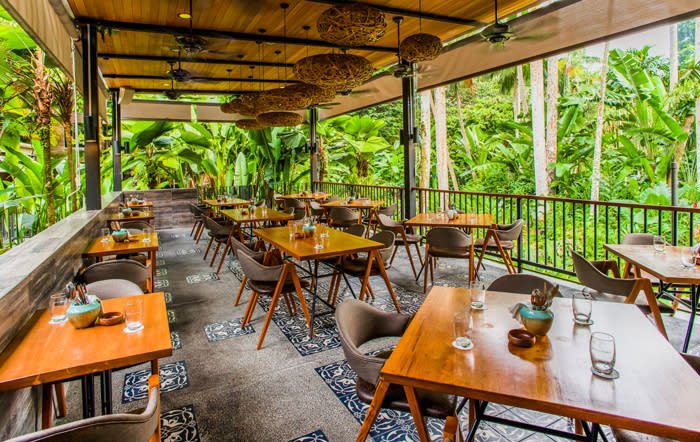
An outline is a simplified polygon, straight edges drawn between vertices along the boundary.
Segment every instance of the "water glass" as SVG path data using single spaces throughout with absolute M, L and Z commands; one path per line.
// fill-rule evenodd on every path
M 324 247 L 324 243 L 325 239 L 321 234 L 321 233 L 317 231 L 314 235 L 314 249 L 319 250 L 323 249 Z
M 102 228 L 101 231 L 101 235 L 102 237 L 101 242 L 105 243 L 110 241 L 110 235 L 111 233 L 109 228 Z
M 475 281 L 475 282 L 470 283 L 471 305 L 472 309 L 481 310 L 486 309 L 485 297 L 486 291 L 484 284 L 480 282 Z
M 145 244 L 150 244 L 152 236 L 153 232 L 154 234 L 154 229 L 151 227 L 145 227 L 142 231 L 143 236 L 142 237 L 142 242 Z
M 296 230 L 296 225 L 292 220 L 288 221 L 289 237 L 290 240 L 293 240 L 295 236 Z
M 452 344 L 455 348 L 462 349 L 470 349 L 473 345 L 471 338 L 472 336 L 472 330 L 471 309 L 461 312 L 455 312 L 453 318 L 453 322 L 454 340 Z
M 317 229 L 320 229 L 320 236 L 324 238 L 328 238 L 329 236 L 329 231 L 330 227 L 327 226 L 322 224 L 317 225 Z
M 663 236 L 659 235 L 655 235 L 653 238 L 653 243 L 654 251 L 658 253 L 664 253 L 666 245 L 666 242 Z
M 693 252 L 691 247 L 681 248 L 681 263 L 683 267 L 687 269 L 692 268 L 695 264 L 695 256 Z
M 596 374 L 606 377 L 610 377 L 614 376 L 614 368 L 616 357 L 615 340 L 613 336 L 607 333 L 599 332 L 592 332 L 590 339 L 590 356 L 592 364 L 592 371 Z
M 144 327 L 143 324 L 143 310 L 144 308 L 142 299 L 131 299 L 126 301 L 125 308 L 125 313 L 126 331 L 132 332 L 140 330 Z
M 591 318 L 592 310 L 592 299 L 591 294 L 584 290 L 574 293 L 572 300 L 572 307 L 574 322 L 581 325 L 588 325 L 592 324 Z
M 68 300 L 66 296 L 62 293 L 50 295 L 49 311 L 51 319 L 48 323 L 55 324 L 62 323 L 67 320 L 66 312 L 68 305 Z

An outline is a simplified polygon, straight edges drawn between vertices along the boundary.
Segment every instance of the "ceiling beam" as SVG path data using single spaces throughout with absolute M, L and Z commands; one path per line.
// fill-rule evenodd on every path
M 276 83 L 283 84 L 300 83 L 296 80 L 285 80 L 267 79 L 245 78 L 212 77 L 206 77 L 192 76 L 189 80 L 196 81 L 240 82 L 253 83 Z M 103 78 L 118 79 L 133 79 L 156 80 L 169 80 L 172 78 L 167 75 L 141 75 L 119 74 L 103 74 Z
M 483 27 L 489 24 L 475 20 L 451 16 L 421 12 L 414 10 L 393 7 L 368 3 L 364 3 L 379 10 L 392 14 L 420 18 L 428 20 L 437 21 L 473 27 Z M 345 0 L 306 0 L 306 1 L 331 5 L 336 5 L 350 3 Z
M 77 18 L 75 23 L 82 24 L 93 24 L 101 28 L 150 33 L 156 33 L 172 35 L 183 35 L 192 34 L 206 38 L 213 38 L 218 39 L 273 43 L 332 48 L 340 49 L 341 46 L 324 41 L 299 38 L 284 37 L 261 34 L 235 32 L 204 29 L 190 29 L 186 27 L 177 27 L 138 23 L 98 20 L 87 18 Z M 359 50 L 366 50 L 370 51 L 396 53 L 397 49 L 394 47 L 376 46 L 358 46 L 350 49 Z
M 186 57 L 182 58 L 165 56 L 147 55 L 119 54 L 98 52 L 98 57 L 104 59 L 122 59 L 148 61 L 161 61 L 166 62 L 179 61 L 183 63 L 193 63 L 210 64 L 251 66 L 280 67 L 291 68 L 295 65 L 291 63 L 260 62 L 256 61 L 248 61 L 236 59 L 232 60 L 226 60 L 197 57 Z
M 233 90 L 229 91 L 215 90 L 182 89 L 181 89 L 173 89 L 177 92 L 182 94 L 201 95 L 239 95 L 251 92 L 258 92 L 260 91 L 244 90 Z M 163 94 L 165 91 L 172 90 L 164 87 L 164 88 L 155 89 L 151 88 L 134 88 L 135 93 L 148 93 Z

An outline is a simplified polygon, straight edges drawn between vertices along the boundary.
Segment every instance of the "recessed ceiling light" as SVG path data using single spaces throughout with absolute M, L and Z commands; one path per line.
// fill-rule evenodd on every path
M 181 12 L 177 14 L 178 17 L 182 19 L 188 19 L 192 18 L 191 14 L 188 12 Z

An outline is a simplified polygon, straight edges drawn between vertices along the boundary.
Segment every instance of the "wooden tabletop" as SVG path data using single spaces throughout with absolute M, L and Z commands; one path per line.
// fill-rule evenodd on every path
M 406 225 L 419 226 L 442 227 L 473 228 L 488 228 L 493 227 L 492 214 L 475 214 L 475 221 L 470 220 L 471 214 L 457 214 L 453 220 L 450 220 L 445 213 L 421 213 L 412 218 L 405 223 Z
M 381 249 L 384 245 L 378 242 L 347 233 L 322 225 L 316 224 L 317 233 L 321 233 L 317 229 L 324 229 L 330 234 L 325 240 L 325 248 L 318 250 L 314 248 L 314 237 L 289 239 L 289 230 L 287 226 L 252 230 L 253 234 L 298 260 L 313 260 L 364 252 Z
M 294 219 L 294 215 L 267 208 L 263 216 L 263 208 L 258 207 L 251 212 L 249 209 L 229 209 L 221 210 L 221 213 L 235 222 L 241 224 L 254 222 L 277 221 L 285 221 Z
M 317 192 L 314 193 L 301 193 L 285 195 L 282 195 L 276 198 L 279 199 L 283 199 L 290 198 L 302 200 L 312 200 L 325 199 L 331 196 L 331 193 Z
M 204 200 L 203 202 L 208 205 L 216 207 L 228 207 L 247 206 L 251 204 L 249 200 L 245 200 L 237 198 L 228 198 L 228 199 L 220 201 L 213 199 Z
M 132 208 L 153 207 L 153 203 L 150 201 L 140 201 L 136 202 L 129 201 L 125 202 L 127 207 Z
M 110 222 L 113 221 L 122 221 L 141 220 L 146 221 L 151 220 L 155 218 L 154 212 L 150 211 L 144 211 L 140 212 L 136 211 L 129 214 L 131 215 L 126 215 L 120 212 L 108 215 L 107 214 L 106 221 Z
M 514 347 L 508 343 L 507 334 L 510 329 L 521 328 L 507 309 L 510 305 L 527 300 L 528 296 L 488 291 L 486 298 L 487 310 L 472 312 L 474 349 L 469 351 L 457 350 L 450 345 L 453 338 L 453 312 L 465 310 L 470 302 L 469 289 L 434 286 L 381 371 L 382 378 L 390 382 L 418 387 L 600 423 L 681 440 L 700 440 L 700 378 L 634 305 L 594 301 L 592 317 L 595 323 L 590 327 L 574 326 L 570 299 L 555 298 L 552 308 L 555 317 L 552 329 L 531 348 Z M 615 337 L 617 353 L 616 368 L 621 376 L 613 381 L 598 378 L 590 372 L 589 342 L 590 332 L 606 331 Z
M 0 356 L 0 391 L 8 391 L 35 385 L 69 379 L 75 377 L 159 359 L 172 354 L 170 333 L 163 292 L 130 297 L 116 298 L 103 301 L 103 311 L 123 311 L 127 299 L 142 298 L 144 302 L 144 329 L 136 333 L 124 333 L 125 323 L 109 327 L 99 326 L 76 330 L 68 321 L 61 324 L 49 324 L 50 317 L 47 310 L 38 310 Z
M 109 235 L 109 241 L 105 242 L 101 241 L 103 237 L 101 236 L 92 240 L 83 253 L 83 256 L 90 257 L 95 257 L 135 253 L 157 251 L 159 246 L 157 233 L 153 232 L 148 234 L 143 233 L 129 235 L 130 240 L 123 242 L 115 242 Z M 145 243 L 141 240 L 147 235 L 151 237 L 150 243 Z
M 700 266 L 695 266 L 689 269 L 683 267 L 681 263 L 681 251 L 686 247 L 671 246 L 667 245 L 663 253 L 659 253 L 655 252 L 652 245 L 634 245 L 612 244 L 604 244 L 605 249 L 663 281 L 669 283 L 692 284 L 700 284 Z
M 386 202 L 382 200 L 360 200 L 356 199 L 350 202 L 346 200 L 338 200 L 326 203 L 321 204 L 321 206 L 326 208 L 339 207 L 345 207 L 355 209 L 375 209 L 383 205 Z

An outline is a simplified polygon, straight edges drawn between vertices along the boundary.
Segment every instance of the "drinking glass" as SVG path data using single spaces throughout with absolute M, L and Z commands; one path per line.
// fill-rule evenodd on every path
M 134 332 L 143 329 L 143 299 L 131 299 L 126 301 L 125 308 L 125 317 L 126 327 L 125 331 L 130 332 Z
M 329 236 L 329 231 L 330 227 L 327 226 L 322 224 L 320 224 L 316 227 L 320 229 L 320 236 L 324 238 L 328 238 Z
M 695 264 L 695 257 L 691 247 L 681 248 L 681 263 L 683 267 L 687 269 L 692 268 Z
M 599 332 L 592 332 L 590 339 L 590 356 L 592 364 L 592 370 L 594 374 L 604 377 L 613 378 L 619 376 L 614 369 L 616 358 L 615 340 L 613 336 L 607 333 Z
M 109 228 L 102 228 L 101 231 L 101 235 L 102 237 L 101 242 L 105 243 L 110 241 L 110 235 L 111 233 Z
M 324 243 L 325 239 L 318 230 L 314 235 L 314 249 L 319 250 L 324 248 Z
M 593 323 L 591 319 L 592 309 L 592 297 L 585 289 L 578 292 L 574 293 L 572 300 L 572 307 L 574 322 L 581 325 L 589 325 Z
M 67 318 L 66 312 L 68 305 L 68 300 L 66 296 L 62 293 L 50 295 L 49 311 L 51 319 L 48 323 L 55 324 L 66 322 Z
M 473 345 L 471 338 L 472 336 L 472 330 L 471 311 L 469 308 L 467 311 L 455 312 L 453 318 L 454 341 L 452 343 L 453 347 L 464 350 L 472 349 Z
M 291 240 L 293 240 L 295 236 L 296 230 L 296 226 L 294 222 L 290 220 L 289 222 L 288 220 L 289 238 Z
M 653 243 L 654 251 L 658 253 L 664 253 L 666 245 L 666 242 L 663 236 L 659 235 L 655 235 L 653 238 Z
M 481 310 L 485 310 L 486 308 L 485 298 L 486 290 L 484 284 L 481 282 L 473 281 L 475 282 L 470 283 L 471 292 L 471 305 L 472 309 Z
M 143 234 L 142 241 L 145 244 L 150 244 L 152 235 L 154 233 L 154 229 L 151 227 L 145 227 L 142 231 Z

